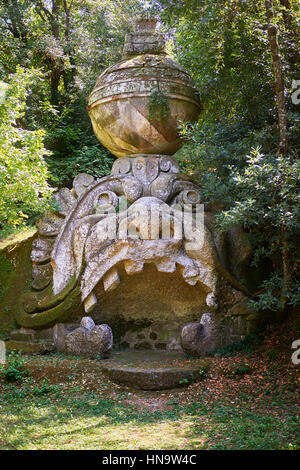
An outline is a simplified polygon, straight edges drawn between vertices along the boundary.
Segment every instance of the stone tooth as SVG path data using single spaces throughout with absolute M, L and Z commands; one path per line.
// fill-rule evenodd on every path
M 186 267 L 185 267 L 182 274 L 183 278 L 188 284 L 193 286 L 194 285 L 196 284 L 198 280 L 198 276 L 199 272 L 197 268 L 194 266 L 188 266 Z
M 198 269 L 194 266 L 186 266 L 183 271 L 183 275 L 182 273 L 184 279 L 194 277 L 198 275 L 199 274 Z
M 118 272 L 116 268 L 112 268 L 103 278 L 103 282 L 104 290 L 106 291 L 110 291 L 116 288 L 120 283 L 120 278 Z
M 194 278 L 188 278 L 184 279 L 186 283 L 187 283 L 192 286 L 196 285 L 196 284 L 198 281 L 198 279 Z
M 91 292 L 84 301 L 84 307 L 85 313 L 89 314 L 89 313 L 93 311 L 97 303 L 97 298 L 93 291 Z
M 172 260 L 168 259 L 164 259 L 166 260 L 161 260 L 157 263 L 156 264 L 157 270 L 160 272 L 172 273 L 175 272 L 176 268 L 176 262 Z
M 54 242 L 54 239 L 46 238 L 38 238 L 33 241 L 32 247 L 31 256 L 32 261 L 38 263 L 42 263 L 50 260 L 50 258 Z
M 124 267 L 127 274 L 133 274 L 137 273 L 142 272 L 144 267 L 144 263 L 131 260 L 126 260 L 124 263 Z

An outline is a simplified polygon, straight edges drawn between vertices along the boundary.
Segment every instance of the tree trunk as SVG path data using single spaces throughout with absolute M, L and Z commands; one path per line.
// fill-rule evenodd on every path
M 298 26 L 296 23 L 292 13 L 293 9 L 290 0 L 280 0 L 280 4 L 283 8 L 282 13 L 285 27 L 287 36 L 289 41 L 289 47 L 287 53 L 287 58 L 289 63 L 292 67 L 300 61 L 300 54 L 299 49 L 300 51 L 299 35 Z
M 51 72 L 50 79 L 51 99 L 50 101 L 52 106 L 58 106 L 58 90 L 61 74 L 62 73 L 55 69 Z
M 282 73 L 280 51 L 278 40 L 278 33 L 276 25 L 273 22 L 275 17 L 274 12 L 273 4 L 272 0 L 265 0 L 266 11 L 269 24 L 268 25 L 268 34 L 273 65 L 275 87 L 275 91 L 277 103 L 280 138 L 279 152 L 283 154 L 287 154 L 288 150 L 287 123 L 287 115 L 284 94 L 284 87 Z
M 282 248 L 281 255 L 282 259 L 283 281 L 281 292 L 281 308 L 283 312 L 286 308 L 288 297 L 288 293 L 291 286 L 291 282 L 293 277 L 293 264 L 289 247 L 288 238 L 285 230 L 283 228 L 282 233 L 282 240 L 281 238 Z
M 63 75 L 64 85 L 66 92 L 70 94 L 72 86 L 74 83 L 76 72 L 74 52 L 74 48 L 70 44 L 70 34 L 71 18 L 71 14 L 72 0 L 68 6 L 67 0 L 63 0 L 63 6 L 65 14 L 65 31 L 64 29 L 65 40 L 68 47 L 68 51 L 64 53 L 68 55 L 71 67 L 70 69 L 64 71 Z

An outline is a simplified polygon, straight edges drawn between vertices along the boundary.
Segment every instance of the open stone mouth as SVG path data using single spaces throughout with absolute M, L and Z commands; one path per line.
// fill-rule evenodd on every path
M 190 250 L 191 257 L 187 254 L 185 249 L 189 239 L 185 238 L 184 228 L 180 219 L 176 214 L 170 215 L 169 206 L 155 198 L 149 198 L 145 197 L 136 202 L 124 213 L 111 215 L 101 220 L 92 227 L 87 238 L 84 249 L 85 267 L 81 277 L 81 293 L 86 312 L 90 311 L 90 307 L 96 300 L 92 291 L 97 283 L 102 279 L 104 291 L 114 290 L 120 282 L 117 265 L 123 264 L 125 272 L 129 275 L 142 272 L 145 263 L 154 263 L 158 271 L 172 274 L 179 267 L 183 278 L 189 285 L 195 285 L 198 281 L 202 282 L 206 291 L 211 291 L 213 287 L 213 276 L 208 276 L 204 258 L 201 254 L 202 243 L 200 241 L 202 234 L 193 232 L 193 236 L 199 239 L 199 250 Z M 130 234 L 125 238 L 116 239 L 107 237 L 110 228 L 114 236 L 116 232 Z M 164 235 L 164 228 L 169 238 L 157 238 L 161 235 Z M 148 239 L 153 235 L 157 236 L 153 239 Z M 162 230 L 163 220 L 165 224 Z
M 93 290 L 98 282 L 102 280 L 105 292 L 114 289 L 120 282 L 117 265 L 123 263 L 126 274 L 142 272 L 144 263 L 154 263 L 158 271 L 171 273 L 179 266 L 184 280 L 191 285 L 201 282 L 209 295 L 214 289 L 215 278 L 212 259 L 214 254 L 208 239 L 209 233 L 202 224 L 195 225 L 196 217 L 192 210 L 194 202 L 200 199 L 198 191 L 195 186 L 179 174 L 176 165 L 169 158 L 154 156 L 149 167 L 147 158 L 139 157 L 128 162 L 128 158 L 124 157 L 124 161 L 116 165 L 117 174 L 96 181 L 88 175 L 79 175 L 74 181 L 74 192 L 64 188 L 56 196 L 58 207 L 57 212 L 47 212 L 38 224 L 39 236 L 34 242 L 32 252 L 34 285 L 35 292 L 25 296 L 21 303 L 21 313 L 19 317 L 23 322 L 26 316 L 30 323 L 45 312 L 45 323 L 48 310 L 59 309 L 59 304 L 65 304 L 68 297 L 77 288 L 77 296 L 84 304 L 86 312 L 90 312 L 97 302 Z M 125 197 L 131 204 L 128 209 L 116 213 L 120 200 Z M 187 201 L 189 210 L 185 213 L 181 210 Z M 129 173 L 131 165 L 137 172 L 136 176 Z M 160 184 L 163 188 L 158 197 Z
M 203 208 L 198 188 L 179 172 L 178 166 L 171 157 L 155 156 L 122 157 L 114 164 L 111 175 L 97 180 L 89 175 L 80 174 L 75 178 L 72 191 L 66 188 L 61 189 L 55 197 L 58 209 L 46 212 L 37 224 L 39 236 L 33 243 L 31 256 L 33 263 L 33 290 L 20 298 L 16 315 L 17 322 L 26 327 L 45 327 L 68 318 L 72 310 L 83 301 L 86 312 L 91 312 L 97 302 L 93 289 L 101 280 L 105 291 L 113 290 L 120 282 L 118 267 L 121 263 L 128 275 L 141 272 L 145 263 L 154 263 L 159 272 L 173 273 L 178 268 L 185 282 L 191 285 L 200 282 L 206 295 L 206 303 L 209 308 L 215 308 L 216 273 L 220 265 L 212 234 L 204 223 Z M 124 209 L 124 200 L 130 203 L 129 207 Z M 198 205 L 203 211 L 193 210 Z

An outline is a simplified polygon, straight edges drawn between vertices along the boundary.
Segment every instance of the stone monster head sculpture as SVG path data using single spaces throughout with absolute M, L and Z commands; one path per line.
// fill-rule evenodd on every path
M 38 236 L 33 243 L 31 257 L 33 263 L 32 276 L 32 291 L 20 297 L 16 311 L 16 319 L 19 325 L 29 328 L 45 328 L 67 320 L 77 306 L 82 302 L 87 313 L 92 311 L 98 300 L 94 290 L 99 283 L 103 283 L 104 292 L 108 292 L 116 288 L 120 282 L 119 271 L 121 266 L 129 276 L 143 271 L 145 264 L 153 263 L 159 272 L 170 273 L 179 272 L 185 282 L 192 286 L 200 284 L 206 297 L 206 311 L 215 310 L 219 275 L 236 288 L 245 291 L 238 281 L 231 276 L 220 260 L 213 235 L 204 223 L 200 190 L 186 175 L 181 174 L 177 163 L 171 156 L 181 145 L 178 133 L 178 121 L 196 119 L 201 109 L 197 92 L 189 75 L 166 54 L 162 34 L 155 32 L 155 22 L 143 20 L 137 23 L 135 31 L 126 37 L 123 60 L 101 74 L 88 100 L 88 111 L 97 137 L 117 158 L 108 177 L 97 179 L 90 175 L 80 174 L 75 178 L 72 189 L 63 188 L 54 196 L 58 210 L 46 212 L 37 223 Z

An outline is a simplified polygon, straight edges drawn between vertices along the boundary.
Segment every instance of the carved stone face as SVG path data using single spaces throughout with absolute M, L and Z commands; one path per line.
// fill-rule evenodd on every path
M 122 265 L 128 274 L 143 272 L 144 264 L 155 264 L 159 272 L 173 272 L 178 269 L 184 282 L 194 286 L 197 282 L 202 283 L 203 291 L 207 294 L 214 290 L 214 276 L 207 264 L 213 255 L 209 244 L 205 238 L 209 237 L 208 231 L 198 234 L 202 245 L 193 249 L 188 246 L 195 234 L 184 223 L 180 209 L 184 201 L 192 203 L 200 201 L 200 197 L 197 187 L 184 176 L 179 173 L 178 165 L 171 157 L 158 155 L 147 156 L 139 155 L 135 157 L 125 157 L 116 161 L 113 166 L 111 175 L 98 181 L 89 176 L 79 175 L 74 179 L 74 193 L 64 189 L 57 194 L 56 198 L 59 209 L 58 213 L 46 213 L 38 225 L 41 236 L 33 244 L 32 259 L 35 264 L 33 274 L 35 278 L 34 286 L 48 289 L 50 297 L 43 295 L 44 309 L 52 304 L 59 303 L 71 286 L 78 285 L 81 300 L 87 303 L 86 309 L 90 310 L 90 299 L 94 288 L 102 281 L 105 291 L 110 291 L 119 285 L 118 266 Z M 25 311 L 33 313 L 39 309 L 38 316 L 42 318 L 40 294 L 32 294 L 24 307 Z M 121 206 L 125 199 L 130 205 Z M 49 262 L 51 257 L 52 277 Z M 189 212 L 188 217 L 193 218 L 193 214 Z

